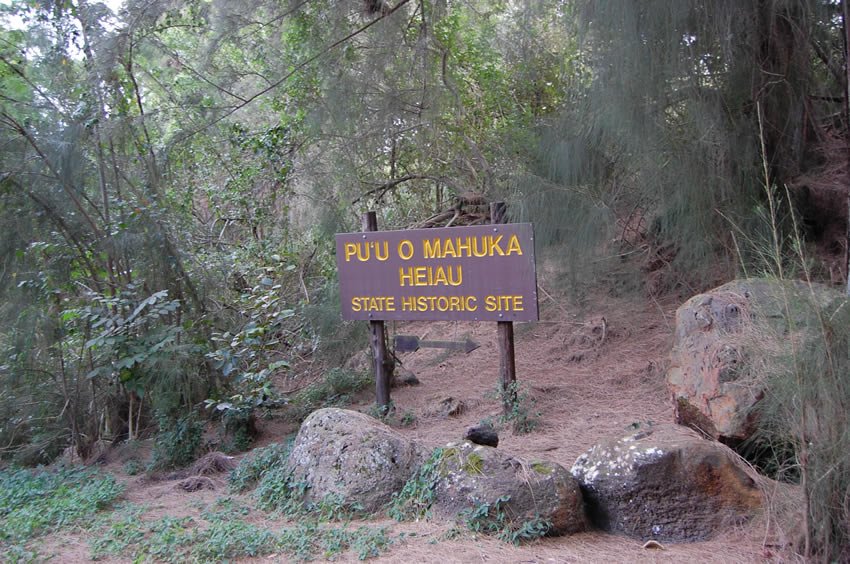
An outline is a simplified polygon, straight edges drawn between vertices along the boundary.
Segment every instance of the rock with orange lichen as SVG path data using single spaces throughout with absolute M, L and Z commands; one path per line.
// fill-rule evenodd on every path
M 678 422 L 729 444 L 740 442 L 752 436 L 758 426 L 757 414 L 753 408 L 763 396 L 767 383 L 765 376 L 754 369 L 766 355 L 775 354 L 764 344 L 781 343 L 792 333 L 818 331 L 818 310 L 840 296 L 840 292 L 819 284 L 807 285 L 801 282 L 785 282 L 760 279 L 734 281 L 690 299 L 677 310 L 674 340 L 667 377 L 667 386 L 674 403 Z M 762 336 L 759 331 L 769 333 Z

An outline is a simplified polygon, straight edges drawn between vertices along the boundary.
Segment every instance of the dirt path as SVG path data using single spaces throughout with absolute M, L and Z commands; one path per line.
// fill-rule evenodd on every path
M 506 429 L 501 430 L 499 448 L 521 457 L 552 460 L 570 468 L 577 457 L 599 440 L 622 433 L 632 422 L 672 420 L 672 410 L 664 384 L 664 366 L 670 345 L 675 302 L 642 304 L 608 299 L 597 300 L 592 312 L 578 317 L 556 303 L 543 304 L 541 323 L 516 325 L 517 377 L 533 402 L 532 410 L 539 413 L 539 426 L 529 434 L 517 435 Z M 643 549 L 640 540 L 596 532 L 543 540 L 516 547 L 489 537 L 466 532 L 452 539 L 445 536 L 451 525 L 441 522 L 398 523 L 378 520 L 365 523 L 371 526 L 387 525 L 395 536 L 406 534 L 377 560 L 381 562 L 524 562 L 755 562 L 765 560 L 762 544 L 764 526 L 758 521 L 708 542 L 666 545 L 664 550 Z M 421 385 L 396 388 L 391 392 L 398 416 L 407 413 L 415 423 L 397 430 L 434 447 L 462 438 L 466 428 L 486 418 L 497 419 L 501 407 L 495 396 L 498 366 L 494 323 L 405 323 L 391 327 L 392 332 L 439 340 L 471 338 L 482 346 L 468 354 L 429 349 L 400 355 L 401 362 L 419 378 Z M 173 482 L 155 482 L 127 476 L 127 502 L 145 507 L 145 519 L 196 516 L 227 494 L 223 477 L 215 491 L 188 493 L 176 490 Z M 82 533 L 69 531 L 47 537 L 39 542 L 41 555 L 55 555 L 58 562 L 88 562 L 90 551 Z M 267 423 L 260 445 L 279 440 L 293 429 L 276 422 Z M 259 511 L 252 511 L 246 520 L 273 529 L 286 523 Z M 440 411 L 446 397 L 462 403 L 463 409 L 453 416 Z M 372 400 L 370 393 L 353 408 L 367 411 Z M 250 561 L 287 561 L 286 556 L 272 555 Z M 116 463 L 108 469 L 121 476 L 121 466 Z M 354 560 L 353 555 L 347 553 L 336 561 Z M 246 506 L 253 503 L 243 496 Z
M 607 299 L 588 316 L 573 316 L 560 307 L 543 308 L 540 323 L 515 326 L 518 381 L 526 388 L 539 414 L 540 426 L 529 434 L 517 435 L 506 429 L 501 432 L 499 448 L 522 457 L 553 460 L 570 469 L 576 458 L 601 439 L 621 434 L 633 422 L 672 420 L 673 414 L 664 383 L 664 367 L 670 346 L 676 303 L 636 305 Z M 410 323 L 395 328 L 397 332 L 437 340 L 470 338 L 482 346 L 469 354 L 457 353 L 449 355 L 435 348 L 400 355 L 403 365 L 418 377 L 422 385 L 393 389 L 392 396 L 398 412 L 412 411 L 416 417 L 415 425 L 398 430 L 434 447 L 462 438 L 465 428 L 500 414 L 499 402 L 492 396 L 498 382 L 498 358 L 494 324 Z M 760 524 L 755 523 L 709 542 L 665 546 L 665 551 L 643 550 L 641 541 L 597 532 L 545 540 L 518 548 L 484 536 L 432 542 L 446 528 L 424 523 L 418 536 L 379 559 L 385 562 L 749 562 L 763 560 Z M 441 401 L 449 397 L 462 402 L 466 409 L 454 417 L 439 413 Z

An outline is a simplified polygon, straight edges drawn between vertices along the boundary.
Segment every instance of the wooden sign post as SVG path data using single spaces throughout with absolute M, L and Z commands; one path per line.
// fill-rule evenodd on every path
M 516 376 L 515 353 L 513 325 L 513 321 L 497 321 L 497 336 L 500 355 L 499 364 L 499 373 L 502 396 L 503 408 L 506 415 L 510 413 L 516 401 Z M 491 224 L 501 224 L 504 220 L 506 206 L 504 202 L 492 202 L 490 208 Z
M 513 409 L 516 387 L 513 321 L 538 321 L 538 308 L 533 227 L 530 223 L 504 223 L 505 205 L 500 201 L 491 205 L 491 225 L 482 225 L 389 231 L 378 231 L 375 211 L 363 215 L 362 232 L 336 234 L 336 249 L 343 319 L 369 321 L 376 380 L 376 401 L 383 410 L 390 406 L 389 371 L 384 320 L 433 321 L 497 321 L 500 354 L 499 377 L 505 411 Z
M 385 415 L 390 405 L 390 395 L 389 374 L 387 367 L 386 336 L 384 322 L 380 320 L 370 320 L 370 340 L 374 362 L 376 389 L 376 402 Z M 367 232 L 374 232 L 378 230 L 376 212 L 370 211 L 364 214 L 362 218 L 362 231 Z

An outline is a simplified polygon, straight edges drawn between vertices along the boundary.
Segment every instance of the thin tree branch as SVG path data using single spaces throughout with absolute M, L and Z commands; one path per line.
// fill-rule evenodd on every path
M 0 112 L 0 116 L 20 135 L 24 138 L 27 142 L 36 152 L 50 171 L 54 178 L 58 181 L 77 209 L 81 214 L 92 229 L 94 235 L 98 238 L 102 238 L 102 231 L 96 224 L 89 213 L 85 209 L 76 194 L 73 186 L 63 177 L 37 143 L 27 129 L 14 118 L 5 112 Z
M 362 33 L 377 23 L 387 18 L 407 4 L 411 0 L 401 0 L 398 4 L 384 14 L 336 41 L 318 53 L 297 64 L 292 70 L 265 88 L 248 97 L 241 103 L 233 107 L 225 113 L 200 127 L 193 130 L 178 138 L 173 142 L 178 144 L 216 124 L 283 84 L 290 78 L 314 62 L 334 49 Z

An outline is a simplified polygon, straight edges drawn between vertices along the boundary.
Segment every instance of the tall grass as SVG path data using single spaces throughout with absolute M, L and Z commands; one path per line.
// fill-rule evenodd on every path
M 782 207 L 774 189 L 766 182 L 767 205 L 762 217 L 766 224 L 765 239 L 744 238 L 742 254 L 754 259 L 747 265 L 761 276 L 776 281 L 774 294 L 753 311 L 745 337 L 749 349 L 752 377 L 764 395 L 754 408 L 759 428 L 749 442 L 749 448 L 767 459 L 762 461 L 777 479 L 799 482 L 804 503 L 793 510 L 801 512 L 800 538 L 796 539 L 794 549 L 802 556 L 813 561 L 850 562 L 850 302 L 846 296 L 813 282 L 803 240 L 793 211 L 788 211 L 790 235 L 780 227 Z M 788 522 L 787 515 L 772 515 L 772 522 Z

